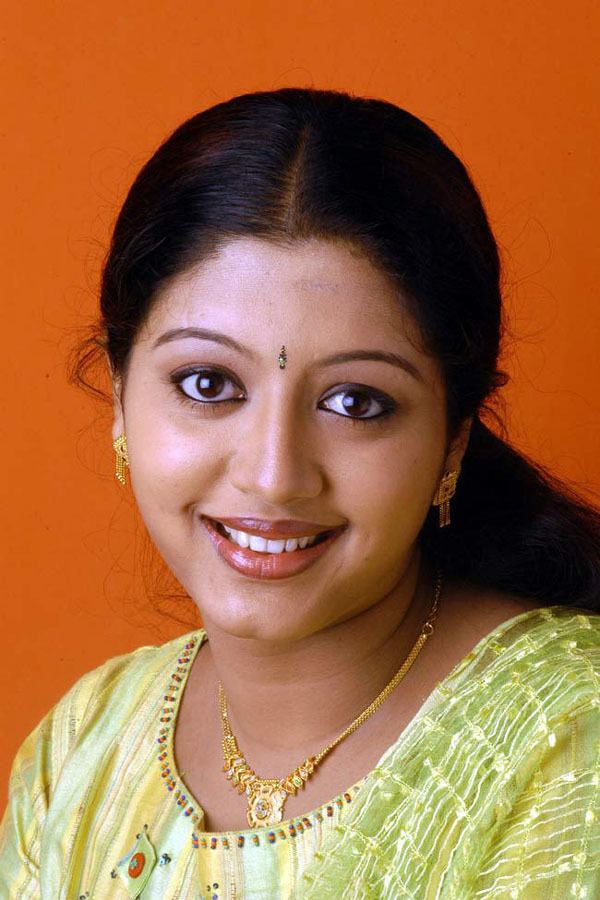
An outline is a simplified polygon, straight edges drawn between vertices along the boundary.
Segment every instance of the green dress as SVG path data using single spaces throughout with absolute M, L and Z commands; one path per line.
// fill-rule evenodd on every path
M 158 900 L 274 900 L 327 898 L 441 900 L 565 900 L 600 897 L 600 615 L 553 605 L 522 613 L 495 628 L 441 681 L 372 771 L 330 802 L 270 829 L 212 833 L 204 831 L 201 802 L 187 790 L 173 759 L 173 730 L 188 672 L 207 635 L 201 629 L 159 646 L 146 646 L 117 658 L 84 675 L 44 718 L 19 748 L 11 772 L 9 804 L 0 828 L 0 897 L 51 900 L 101 900 L 136 897 Z

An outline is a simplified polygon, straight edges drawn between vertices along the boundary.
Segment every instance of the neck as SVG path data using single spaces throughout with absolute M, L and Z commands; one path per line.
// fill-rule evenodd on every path
M 208 643 L 205 648 L 203 682 L 217 705 L 217 687 L 220 680 L 224 688 L 231 727 L 241 749 L 250 759 L 266 755 L 288 759 L 312 755 L 340 734 L 373 700 L 401 667 L 417 639 L 433 604 L 435 573 L 423 570 L 420 554 L 416 554 L 399 583 L 375 604 L 347 620 L 295 641 L 274 642 L 236 638 L 205 621 Z

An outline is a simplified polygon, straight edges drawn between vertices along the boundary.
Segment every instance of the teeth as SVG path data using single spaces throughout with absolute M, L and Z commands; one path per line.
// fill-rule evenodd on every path
M 253 535 L 249 535 L 249 546 L 251 550 L 262 552 L 268 552 L 267 548 L 268 542 L 266 539 Z
M 317 535 L 284 540 L 270 540 L 240 531 L 232 529 L 225 525 L 221 526 L 229 536 L 233 542 L 244 548 L 249 548 L 254 551 L 268 553 L 273 553 L 292 552 L 298 548 L 303 549 L 311 545 L 315 542 Z
M 245 533 L 240 531 L 236 531 L 232 530 L 231 534 L 236 537 L 233 538 L 238 544 L 244 548 L 247 548 L 249 545 L 249 536 Z

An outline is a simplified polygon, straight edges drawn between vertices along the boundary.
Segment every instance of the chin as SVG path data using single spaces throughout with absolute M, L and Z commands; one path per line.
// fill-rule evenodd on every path
M 201 619 L 207 623 L 207 629 L 212 625 L 221 631 L 233 637 L 251 640 L 279 642 L 286 641 L 296 641 L 308 636 L 320 629 L 313 622 L 309 622 L 306 617 L 298 617 L 298 610 L 289 611 L 290 615 L 286 616 L 286 611 L 279 603 L 276 616 L 271 606 L 263 602 L 235 599 L 227 602 L 226 606 L 221 605 L 215 610 L 200 607 Z

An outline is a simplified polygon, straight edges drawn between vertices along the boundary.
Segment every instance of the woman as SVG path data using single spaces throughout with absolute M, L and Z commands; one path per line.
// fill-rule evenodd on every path
M 159 148 L 137 177 L 118 218 L 103 275 L 100 325 L 90 351 L 106 353 L 114 387 L 115 475 L 131 485 L 148 531 L 168 566 L 197 605 L 204 626 L 161 646 L 141 647 L 84 675 L 24 742 L 15 760 L 0 852 L 2 896 L 57 898 L 543 898 L 600 897 L 600 715 L 599 514 L 483 424 L 482 416 L 507 376 L 496 368 L 501 334 L 500 269 L 496 245 L 476 190 L 459 160 L 422 121 L 389 103 L 330 91 L 286 89 L 239 96 L 190 118 Z M 85 345 L 76 377 L 83 379 L 91 354 Z

